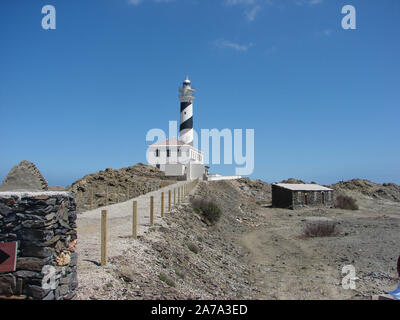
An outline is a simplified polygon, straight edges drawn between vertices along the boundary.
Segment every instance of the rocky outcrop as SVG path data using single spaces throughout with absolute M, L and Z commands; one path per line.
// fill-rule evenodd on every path
M 269 203 L 271 200 L 271 185 L 268 183 L 261 180 L 252 180 L 248 178 L 243 178 L 232 181 L 233 185 L 239 187 L 240 191 L 247 195 L 253 200 L 261 204 Z
M 279 183 L 295 184 L 305 184 L 307 183 L 303 181 L 295 178 L 290 178 L 286 180 L 283 180 Z
M 72 185 L 66 189 L 74 194 L 77 205 L 77 209 L 78 213 L 90 210 L 90 202 L 92 202 L 91 208 L 93 209 L 110 204 L 126 201 L 132 198 L 160 188 L 168 185 L 177 181 L 165 176 L 165 173 L 154 167 L 140 163 L 136 165 L 119 169 L 114 169 L 108 168 L 99 172 L 87 175 L 72 184 Z
M 353 179 L 348 181 L 342 181 L 335 184 L 331 185 L 331 189 L 332 188 L 339 193 L 345 194 L 347 190 L 348 191 L 355 191 L 360 193 L 374 198 L 395 201 L 400 202 L 400 186 L 393 183 L 386 183 L 380 184 L 364 179 Z
M 43 191 L 48 190 L 48 185 L 46 180 L 37 168 L 34 163 L 24 160 L 17 165 L 12 168 L 4 180 L 0 187 L 0 191 Z

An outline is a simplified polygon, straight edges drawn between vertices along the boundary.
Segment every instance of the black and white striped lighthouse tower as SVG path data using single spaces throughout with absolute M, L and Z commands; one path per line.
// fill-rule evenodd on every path
M 179 139 L 186 144 L 193 145 L 193 104 L 194 98 L 193 94 L 195 90 L 191 88 L 191 83 L 187 76 L 183 83 L 182 88 L 178 89 L 181 94 L 179 98 L 181 103 L 180 106 L 180 128 Z

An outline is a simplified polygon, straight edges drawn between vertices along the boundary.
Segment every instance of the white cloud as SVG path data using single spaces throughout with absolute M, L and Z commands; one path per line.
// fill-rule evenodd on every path
M 245 11 L 245 14 L 247 18 L 249 21 L 253 21 L 256 17 L 256 16 L 261 9 L 261 6 L 257 5 L 255 6 L 254 6 L 249 10 Z
M 270 55 L 276 53 L 278 50 L 279 49 L 275 46 L 273 46 L 271 47 L 266 50 L 265 49 L 265 54 Z
M 128 4 L 134 5 L 138 5 L 143 2 L 142 1 L 142 0 L 128 0 L 128 2 L 127 0 Z
M 326 37 L 330 36 L 333 32 L 333 30 L 331 29 L 324 29 L 324 30 L 317 32 L 316 33 L 317 36 Z
M 239 44 L 228 40 L 220 39 L 221 40 L 216 40 L 214 44 L 218 47 L 221 48 L 225 48 L 234 49 L 234 50 L 243 52 L 248 51 L 248 49 L 254 45 L 253 43 L 245 44 Z
M 305 5 L 313 6 L 316 5 L 320 4 L 324 2 L 324 0 L 295 0 L 295 3 L 300 6 Z
M 272 5 L 274 4 L 274 0 L 223 0 L 223 3 L 228 6 L 239 6 L 243 8 L 244 14 L 248 21 L 254 21 L 259 12 L 263 9 L 264 6 L 268 5 Z
M 132 5 L 136 5 L 135 6 L 140 4 L 144 2 L 144 0 L 127 0 L 127 3 Z M 153 2 L 158 3 L 168 3 L 176 1 L 174 0 L 153 0 Z

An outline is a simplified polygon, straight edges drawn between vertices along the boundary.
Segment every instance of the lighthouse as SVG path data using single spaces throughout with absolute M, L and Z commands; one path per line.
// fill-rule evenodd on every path
M 195 91 L 191 86 L 191 82 L 187 76 L 183 82 L 182 86 L 179 90 L 180 94 L 179 98 L 180 102 L 180 125 L 179 140 L 186 144 L 193 146 L 193 104 L 194 98 L 193 94 Z
M 180 110 L 180 122 L 179 139 L 173 138 L 169 138 L 163 141 L 158 141 L 148 146 L 147 155 L 147 159 L 149 164 L 165 172 L 165 176 L 174 177 L 178 180 L 188 179 L 186 180 L 202 179 L 207 175 L 206 168 L 204 164 L 204 153 L 193 146 L 194 135 L 193 124 L 193 104 L 194 98 L 193 94 L 195 91 L 191 86 L 191 82 L 187 76 L 179 90 Z

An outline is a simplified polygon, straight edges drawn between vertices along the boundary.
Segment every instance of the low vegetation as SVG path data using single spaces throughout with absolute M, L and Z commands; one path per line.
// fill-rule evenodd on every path
M 323 221 L 319 222 L 316 222 L 308 223 L 305 227 L 303 231 L 303 236 L 307 238 L 318 237 L 327 237 L 334 236 L 338 234 L 337 225 L 335 222 L 329 221 Z
M 355 199 L 349 196 L 340 195 L 336 197 L 335 206 L 337 208 L 349 210 L 358 210 L 359 208 L 357 204 Z
M 199 248 L 194 244 L 192 243 L 188 243 L 187 245 L 189 250 L 194 253 L 197 254 L 199 252 Z
M 176 285 L 173 279 L 172 279 L 168 276 L 163 273 L 160 273 L 159 278 L 160 280 L 164 282 L 168 285 L 172 287 L 175 287 Z
M 221 210 L 215 202 L 211 200 L 201 199 L 195 199 L 191 201 L 192 206 L 196 212 L 202 215 L 210 224 L 214 224 L 218 222 L 220 218 L 222 213 Z

